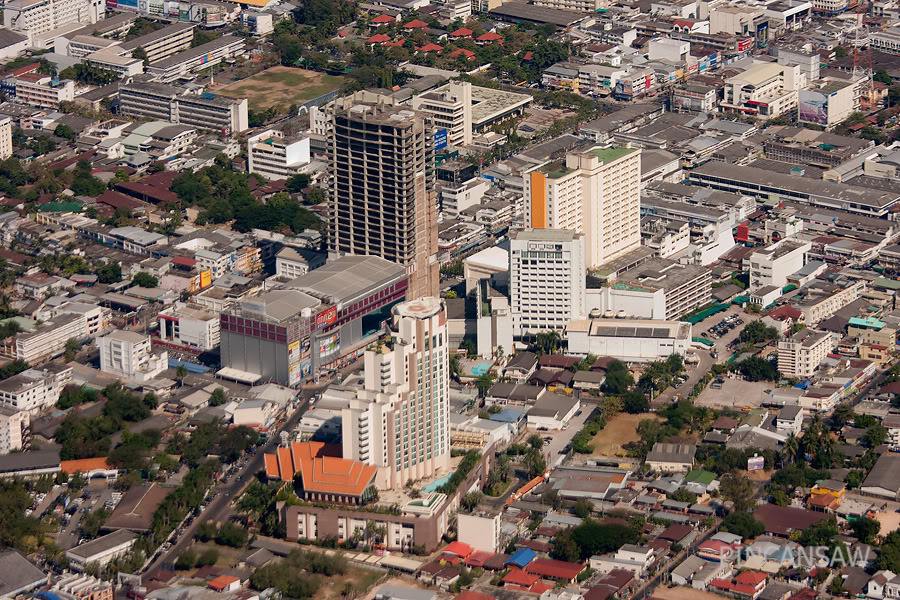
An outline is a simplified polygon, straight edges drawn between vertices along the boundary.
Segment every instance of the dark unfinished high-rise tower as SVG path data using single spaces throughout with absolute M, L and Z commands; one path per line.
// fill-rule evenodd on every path
M 332 252 L 375 255 L 406 266 L 410 279 L 408 297 L 438 296 L 439 290 L 439 265 L 437 259 L 437 209 L 434 189 L 433 142 L 431 129 L 421 113 L 393 105 L 390 98 L 368 94 L 339 99 L 335 104 L 329 143 L 329 157 L 331 176 L 329 248 Z

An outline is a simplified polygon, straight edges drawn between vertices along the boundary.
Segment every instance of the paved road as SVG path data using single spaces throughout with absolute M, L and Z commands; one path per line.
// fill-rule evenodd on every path
M 263 455 L 276 447 L 280 440 L 280 433 L 294 428 L 309 407 L 308 401 L 320 388 L 303 390 L 300 394 L 301 401 L 299 406 L 279 428 L 271 434 L 267 442 L 252 455 L 243 467 L 227 479 L 216 484 L 211 491 L 212 498 L 203 512 L 178 534 L 177 541 L 166 551 L 157 556 L 143 571 L 150 571 L 164 566 L 170 567 L 181 553 L 185 551 L 191 544 L 196 530 L 200 523 L 208 521 L 225 521 L 231 512 L 231 503 L 253 479 L 254 475 L 263 468 Z

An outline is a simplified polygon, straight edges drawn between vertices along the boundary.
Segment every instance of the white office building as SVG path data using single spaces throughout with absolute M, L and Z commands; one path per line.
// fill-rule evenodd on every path
M 85 315 L 71 313 L 57 316 L 44 323 L 33 332 L 20 332 L 13 338 L 8 338 L 0 348 L 0 354 L 7 357 L 24 361 L 32 365 L 42 364 L 64 353 L 66 342 L 70 339 L 80 340 L 89 334 Z
M 43 108 L 57 109 L 61 102 L 70 102 L 74 100 L 75 82 L 70 80 L 59 80 L 51 76 L 34 73 L 27 73 L 21 76 L 13 78 L 12 81 L 15 87 L 15 102 Z
M 443 87 L 413 97 L 412 102 L 413 109 L 429 114 L 436 129 L 446 129 L 448 144 L 453 146 L 470 145 L 472 141 L 472 84 L 467 82 L 453 82 Z
M 585 319 L 570 321 L 566 329 L 565 337 L 567 341 L 569 353 L 579 355 L 611 356 L 625 362 L 650 362 L 665 358 L 671 354 L 686 355 L 692 344 L 692 326 L 686 322 L 657 320 L 609 319 Z
M 769 246 L 750 255 L 750 291 L 769 286 L 782 287 L 787 285 L 787 277 L 799 271 L 805 264 L 806 255 L 811 249 L 811 243 L 786 240 Z
M 65 552 L 70 566 L 74 571 L 85 571 L 89 565 L 97 568 L 101 568 L 116 559 L 126 555 L 138 539 L 138 535 L 126 529 L 120 529 L 114 532 L 84 543 Z
M 431 297 L 425 297 L 395 305 L 393 311 L 393 325 L 389 340 L 375 345 L 365 352 L 365 385 L 342 411 L 342 425 L 343 457 L 377 466 L 376 485 L 379 489 L 401 488 L 408 482 L 432 477 L 450 467 L 449 378 L 449 353 L 446 309 L 442 300 Z
M 543 331 L 551 330 L 562 332 L 570 321 L 585 317 L 585 265 L 584 236 L 573 231 L 553 229 L 531 229 L 511 233 L 510 238 L 510 307 L 512 315 L 514 334 L 518 336 L 533 335 Z
M 100 355 L 100 368 L 102 372 L 114 375 L 123 378 L 142 382 L 147 381 L 160 374 L 168 368 L 168 352 L 153 353 L 150 336 L 142 335 L 136 332 L 117 330 L 96 340 Z
M 188 93 L 182 89 L 166 85 L 153 83 L 132 83 L 119 87 L 120 115 L 147 120 L 161 120 L 188 125 L 204 130 L 211 130 L 228 135 L 239 133 L 248 129 L 248 102 L 246 98 L 235 99 L 209 94 L 199 94 Z
M 830 352 L 834 345 L 832 333 L 805 328 L 786 339 L 778 341 L 778 369 L 784 377 L 792 377 L 803 378 L 810 377 Z
M 56 404 L 63 389 L 71 380 L 72 368 L 59 365 L 50 365 L 43 369 L 30 369 L 0 382 L 0 406 L 7 407 L 17 411 L 25 411 L 33 415 Z
M 250 173 L 256 173 L 269 180 L 287 179 L 300 172 L 301 168 L 310 163 L 310 139 L 307 135 L 296 139 L 286 138 L 283 132 L 273 129 L 269 129 L 250 137 L 247 142 L 248 158 L 248 169 Z

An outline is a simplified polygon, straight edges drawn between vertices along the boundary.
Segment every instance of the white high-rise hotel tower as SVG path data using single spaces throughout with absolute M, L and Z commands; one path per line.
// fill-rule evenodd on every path
M 386 489 L 403 487 L 408 481 L 422 479 L 449 468 L 450 451 L 449 428 L 449 359 L 446 309 L 442 300 L 430 296 L 398 304 L 393 310 L 393 324 L 389 341 L 367 350 L 365 357 L 365 386 L 342 412 L 343 456 L 377 466 L 376 488 Z

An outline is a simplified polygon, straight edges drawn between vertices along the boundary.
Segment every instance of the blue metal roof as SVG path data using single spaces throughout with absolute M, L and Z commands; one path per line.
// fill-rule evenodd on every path
M 519 548 L 506 560 L 505 564 L 516 566 L 523 569 L 526 566 L 537 557 L 537 553 L 533 550 L 529 548 Z

